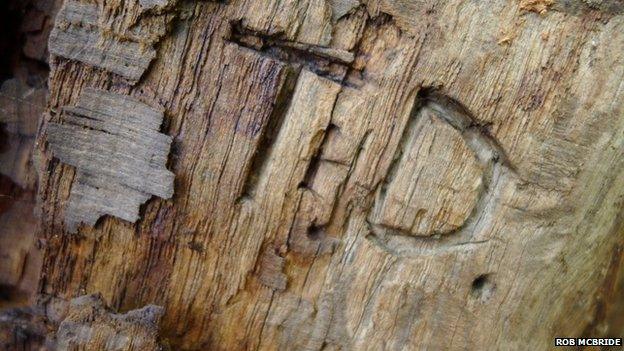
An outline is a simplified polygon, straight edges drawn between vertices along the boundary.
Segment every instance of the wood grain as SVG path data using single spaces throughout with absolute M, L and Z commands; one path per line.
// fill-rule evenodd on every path
M 56 161 L 41 142 L 47 156 L 41 184 L 42 219 L 47 245 L 41 292 L 66 298 L 99 291 L 116 309 L 127 310 L 153 303 L 165 307 L 159 332 L 176 350 L 284 349 L 320 350 L 437 349 L 547 349 L 555 336 L 579 336 L 587 329 L 597 333 L 617 304 L 616 282 L 622 276 L 616 256 L 624 243 L 621 215 L 624 184 L 624 122 L 623 118 L 624 18 L 618 8 L 585 6 L 585 2 L 557 2 L 536 14 L 515 1 L 468 2 L 464 1 L 252 1 L 239 0 L 227 2 L 183 1 L 167 10 L 180 15 L 155 48 L 154 58 L 139 80 L 128 80 L 107 65 L 69 61 L 62 54 L 52 58 L 50 115 L 39 137 L 44 141 L 63 118 L 58 108 L 75 104 L 82 92 L 92 88 L 156 102 L 165 107 L 164 132 L 174 138 L 169 166 L 176 178 L 173 198 L 148 200 L 134 225 L 110 216 L 73 236 L 63 229 L 62 219 L 77 183 L 73 169 Z M 433 91 L 437 98 L 418 104 Z

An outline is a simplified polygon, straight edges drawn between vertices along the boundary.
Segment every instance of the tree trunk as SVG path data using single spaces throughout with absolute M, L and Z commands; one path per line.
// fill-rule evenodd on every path
M 280 1 L 102 0 L 97 4 L 65 0 L 49 40 L 52 68 L 47 115 L 38 137 L 44 157 L 40 180 L 41 228 L 46 246 L 39 293 L 65 299 L 99 292 L 111 307 L 122 312 L 152 304 L 164 307 L 159 336 L 175 350 L 291 349 L 296 350 L 549 349 L 556 338 L 621 334 L 623 217 L 624 175 L 624 8 L 619 1 L 552 1 L 314 0 Z

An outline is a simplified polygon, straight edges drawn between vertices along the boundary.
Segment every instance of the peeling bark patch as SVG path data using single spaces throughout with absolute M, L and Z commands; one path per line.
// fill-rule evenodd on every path
M 151 305 L 122 314 L 117 314 L 111 311 L 105 304 L 100 295 L 86 295 L 74 299 L 71 301 L 67 316 L 60 324 L 57 334 L 57 345 L 59 349 L 64 350 L 83 349 L 96 350 L 160 350 L 161 347 L 158 342 L 158 324 L 164 311 L 162 307 Z
M 156 56 L 156 51 L 153 46 L 166 34 L 168 24 L 175 15 L 169 13 L 147 16 L 140 12 L 133 17 L 133 21 L 129 23 L 127 18 L 123 18 L 116 22 L 99 12 L 96 4 L 83 3 L 76 1 L 67 1 L 57 16 L 55 26 L 50 36 L 49 43 L 49 49 L 51 54 L 82 62 L 86 64 L 98 67 L 122 76 L 132 82 L 138 81 Z
M 93 226 L 100 217 L 107 214 L 132 222 L 138 219 L 140 205 L 154 195 L 167 199 L 173 195 L 173 186 L 174 174 L 165 168 L 172 138 L 158 131 L 163 118 L 163 111 L 151 107 L 131 97 L 94 89 L 86 89 L 81 96 L 76 107 L 64 107 L 63 118 L 66 124 L 51 123 L 48 127 L 48 141 L 53 154 L 63 162 L 76 168 L 76 180 L 72 188 L 66 212 L 65 222 L 69 232 L 75 232 L 80 223 Z

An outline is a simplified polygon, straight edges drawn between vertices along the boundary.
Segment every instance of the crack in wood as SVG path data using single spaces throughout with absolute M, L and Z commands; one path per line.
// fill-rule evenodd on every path
M 66 164 L 76 167 L 77 177 L 72 187 L 68 205 L 66 209 L 65 223 L 70 232 L 75 232 L 80 223 L 93 226 L 100 217 L 107 214 L 132 222 L 138 219 L 140 205 L 154 195 L 167 199 L 173 195 L 173 186 L 174 174 L 166 169 L 167 160 L 172 138 L 158 132 L 164 115 L 162 110 L 153 108 L 132 97 L 95 89 L 86 88 L 80 96 L 77 106 L 64 108 L 62 117 L 66 124 L 50 123 L 48 127 L 48 142 L 53 155 Z
M 502 179 L 514 172 L 503 150 L 496 140 L 488 134 L 483 126 L 479 125 L 468 110 L 456 100 L 442 94 L 438 90 L 424 88 L 420 91 L 410 114 L 411 119 L 417 118 L 423 109 L 428 109 L 445 122 L 459 132 L 462 138 L 483 168 L 483 172 L 481 178 L 482 184 L 473 208 L 461 226 L 444 232 L 435 232 L 425 236 L 416 235 L 402 228 L 395 227 L 376 221 L 373 212 L 379 205 L 384 203 L 388 184 L 392 182 L 397 173 L 402 153 L 407 152 L 401 148 L 412 146 L 402 142 L 397 151 L 400 155 L 395 155 L 395 160 L 391 166 L 367 220 L 367 225 L 369 233 L 366 237 L 371 243 L 396 256 L 417 256 L 457 250 L 468 250 L 473 249 L 498 239 L 475 240 L 473 236 L 475 229 L 487 214 L 488 208 L 494 205 L 497 199 L 497 191 Z M 407 138 L 406 133 L 415 133 L 407 124 L 403 132 L 402 140 Z

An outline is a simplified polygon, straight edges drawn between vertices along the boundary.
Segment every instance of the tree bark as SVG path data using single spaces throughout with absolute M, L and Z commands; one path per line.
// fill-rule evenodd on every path
M 40 185 L 42 235 L 47 242 L 39 293 L 65 299 L 98 292 L 120 313 L 152 304 L 164 307 L 159 336 L 175 350 L 294 349 L 298 350 L 549 349 L 555 337 L 615 335 L 623 329 L 615 315 L 621 311 L 624 173 L 624 7 L 617 1 L 435 1 L 403 0 L 128 1 L 104 0 L 96 4 L 66 0 L 51 35 L 50 100 L 38 144 L 44 156 Z

